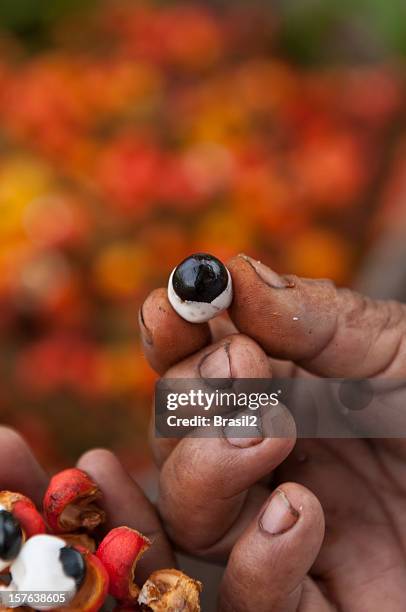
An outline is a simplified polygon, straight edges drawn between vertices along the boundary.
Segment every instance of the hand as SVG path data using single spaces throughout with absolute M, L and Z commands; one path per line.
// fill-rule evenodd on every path
M 117 526 L 126 525 L 138 530 L 151 539 L 153 546 L 137 564 L 136 581 L 140 586 L 153 571 L 162 568 L 176 567 L 176 561 L 168 539 L 153 506 L 146 498 L 139 487 L 126 472 L 118 460 L 110 451 L 97 449 L 88 452 L 81 457 L 77 465 L 88 473 L 98 484 L 103 494 L 103 506 L 109 522 L 103 527 L 107 531 Z M 42 499 L 48 483 L 48 476 L 39 464 L 23 439 L 15 431 L 0 426 L 0 490 L 6 489 L 23 493 L 29 497 L 41 508 Z M 230 574 L 228 582 L 233 592 L 230 596 L 230 604 L 235 610 L 240 603 L 244 604 L 244 599 L 236 601 L 240 596 L 234 577 Z
M 88 473 L 98 484 L 103 494 L 103 500 L 101 504 L 106 512 L 108 522 L 103 526 L 106 531 L 117 526 L 125 525 L 137 529 L 153 541 L 153 546 L 137 565 L 136 578 L 138 584 L 142 584 L 155 569 L 175 567 L 175 559 L 170 545 L 153 506 L 147 499 L 139 487 L 126 472 L 116 457 L 108 450 L 96 449 L 88 452 L 81 457 L 77 465 Z M 41 510 L 43 496 L 48 484 L 48 476 L 40 465 L 23 439 L 13 430 L 0 426 L 0 490 L 9 490 L 23 493 L 32 499 Z
M 406 608 L 406 443 L 402 440 L 296 440 L 292 438 L 253 439 L 244 448 L 244 440 L 186 438 L 180 441 L 154 439 L 155 458 L 161 467 L 161 489 L 159 507 L 166 526 L 173 539 L 188 552 L 229 562 L 220 593 L 220 610 L 268 612 L 280 611 L 323 612 L 338 609 L 350 612 L 400 612 Z M 406 370 L 406 307 L 396 302 L 376 302 L 346 290 L 337 290 L 330 282 L 286 278 L 242 255 L 228 263 L 233 280 L 234 298 L 230 313 L 233 324 L 221 319 L 195 326 L 181 319 L 169 305 L 164 288 L 153 292 L 143 305 L 140 321 L 145 351 L 154 369 L 168 377 L 251 377 L 319 375 L 325 377 L 404 377 Z

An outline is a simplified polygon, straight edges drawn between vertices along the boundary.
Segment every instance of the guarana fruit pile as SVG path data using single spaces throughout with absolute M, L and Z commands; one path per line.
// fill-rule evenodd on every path
M 109 594 L 116 602 L 115 612 L 147 611 L 158 612 L 199 612 L 201 584 L 175 569 L 156 570 L 141 587 L 136 584 L 134 575 L 136 565 L 141 556 L 146 553 L 153 543 L 139 532 L 127 526 L 115 527 L 100 540 L 96 535 L 107 517 L 99 503 L 103 495 L 96 483 L 83 470 L 72 468 L 58 473 L 51 479 L 43 501 L 43 514 L 39 512 L 34 503 L 20 492 L 0 491 L 0 589 L 8 591 L 62 591 L 67 594 L 67 603 L 34 603 L 35 607 L 11 608 L 15 610 L 52 610 L 60 608 L 69 612 L 96 612 L 101 609 Z M 1 605 L 0 610 L 12 610 Z

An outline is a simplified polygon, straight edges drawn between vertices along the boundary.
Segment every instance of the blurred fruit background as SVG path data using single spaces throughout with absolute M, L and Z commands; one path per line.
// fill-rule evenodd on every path
M 138 344 L 137 311 L 144 296 L 154 287 L 165 284 L 170 269 L 190 252 L 207 250 L 224 259 L 242 250 L 271 263 L 279 270 L 310 276 L 332 277 L 338 284 L 351 283 L 376 242 L 404 216 L 406 123 L 405 59 L 406 47 L 406 6 L 403 1 L 292 0 L 268 2 L 120 2 L 56 0 L 39 8 L 36 0 L 2 0 L 0 7 L 0 402 L 1 420 L 20 429 L 49 468 L 70 464 L 89 446 L 105 445 L 116 450 L 129 468 L 139 473 L 149 465 L 146 431 L 154 379 Z

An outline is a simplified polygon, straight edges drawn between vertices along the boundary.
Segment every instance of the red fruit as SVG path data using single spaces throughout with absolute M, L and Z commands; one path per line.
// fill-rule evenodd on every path
M 78 546 L 77 548 L 82 554 L 85 560 L 86 566 L 86 576 L 83 584 L 75 596 L 69 604 L 63 607 L 64 612 L 98 612 L 102 607 L 108 593 L 109 579 L 108 573 L 98 558 L 87 550 Z
M 140 590 L 135 581 L 134 576 L 136 564 L 144 552 L 150 547 L 151 543 L 147 538 L 137 531 L 128 527 L 122 526 L 111 530 L 102 541 L 99 546 L 96 553 L 97 557 L 101 560 L 109 575 L 110 583 L 109 593 L 114 597 L 120 601 L 130 601 L 137 598 Z
M 43 507 L 45 517 L 52 531 L 58 534 L 72 532 L 82 529 L 91 531 L 105 521 L 105 513 L 98 505 L 98 501 L 101 497 L 101 493 L 97 484 L 84 472 L 76 468 L 71 468 L 58 473 L 51 480 L 44 497 Z
M 46 533 L 46 525 L 41 515 L 38 511 L 34 503 L 27 497 L 19 493 L 7 491 L 0 491 L 0 506 L 12 513 L 19 522 L 24 533 L 26 539 L 38 534 Z

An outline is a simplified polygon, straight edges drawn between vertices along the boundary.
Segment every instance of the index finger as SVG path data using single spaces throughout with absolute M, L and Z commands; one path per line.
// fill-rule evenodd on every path
M 144 351 L 147 358 L 153 368 L 160 374 L 164 373 L 170 366 L 201 349 L 210 341 L 210 330 L 207 323 L 198 324 L 187 322 L 176 313 L 169 302 L 166 289 L 162 288 L 153 291 L 146 299 L 140 310 L 139 317 L 139 322 Z
M 41 508 L 43 496 L 48 482 L 48 478 L 46 473 L 36 459 L 28 445 L 20 435 L 12 429 L 7 427 L 0 427 L 0 489 L 20 492 L 24 494 L 34 501 L 39 508 Z
M 149 538 L 153 543 L 147 554 L 141 558 L 137 566 L 137 577 L 143 583 L 154 570 L 176 566 L 170 545 L 154 507 L 137 484 L 125 470 L 114 454 L 107 450 L 101 449 L 96 449 L 87 452 L 79 460 L 78 467 L 87 472 L 98 484 L 103 494 L 102 503 L 108 518 L 107 528 L 111 529 L 119 526 L 127 526 L 139 531 Z

